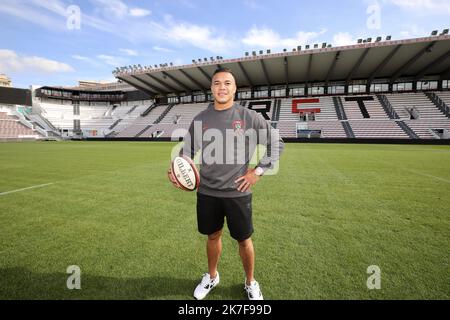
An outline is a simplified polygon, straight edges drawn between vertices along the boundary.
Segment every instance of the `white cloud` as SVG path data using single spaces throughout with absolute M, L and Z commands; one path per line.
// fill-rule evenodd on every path
M 97 58 L 103 62 L 111 66 L 116 67 L 121 66 L 127 63 L 128 61 L 127 59 L 120 57 L 107 55 L 101 54 L 102 55 L 97 55 Z
M 323 29 L 318 32 L 310 32 L 300 31 L 292 38 L 282 38 L 278 33 L 271 29 L 267 28 L 259 28 L 254 26 L 246 35 L 241 41 L 245 45 L 254 48 L 259 48 L 276 49 L 285 48 L 290 49 L 295 48 L 299 45 L 309 44 L 321 35 L 325 34 L 328 30 Z
M 144 17 L 150 15 L 152 12 L 148 10 L 140 8 L 133 8 L 129 10 L 129 14 L 134 17 Z
M 109 16 L 113 16 L 116 18 L 124 18 L 128 13 L 128 7 L 126 4 L 119 0 L 91 0 L 94 4 L 95 5 L 97 10 L 102 12 L 106 15 Z
M 15 51 L 4 49 L 0 49 L 0 71 L 4 73 L 23 72 L 23 71 L 27 72 L 31 71 L 35 72 L 48 73 L 52 73 L 71 72 L 75 71 L 71 66 L 65 63 L 60 62 L 41 57 L 35 56 L 25 56 L 17 54 Z
M 281 38 L 279 34 L 272 30 L 267 28 L 258 29 L 257 27 L 253 27 L 246 35 L 245 39 L 242 39 L 242 43 L 246 45 L 251 46 L 258 48 L 261 47 L 270 48 L 274 46 L 278 47 L 281 43 Z
M 120 0 L 91 0 L 96 6 L 97 11 L 101 11 L 107 16 L 113 16 L 117 18 L 122 19 L 128 17 L 144 17 L 150 15 L 151 11 L 146 9 L 134 7 L 135 8 L 129 8 L 127 4 Z
M 180 66 L 184 64 L 184 60 L 180 58 L 176 58 L 174 61 L 174 65 L 176 66 Z
M 2 13 L 22 19 L 26 21 L 34 23 L 46 28 L 56 30 L 62 26 L 65 26 L 66 22 L 62 20 L 55 17 L 44 14 L 32 6 L 24 3 L 13 0 L 2 0 L 0 7 L 0 13 Z
M 115 67 L 122 66 L 128 63 L 129 63 L 129 59 L 124 57 L 119 56 L 115 56 L 103 54 L 98 55 L 93 58 L 79 55 L 75 55 L 70 56 L 74 59 L 91 64 L 92 66 L 99 67 L 103 66 L 104 64 Z M 127 50 L 125 49 L 119 49 L 122 50 Z
M 97 66 L 96 67 L 100 65 L 99 62 L 91 58 L 83 56 L 77 55 L 76 54 L 71 56 L 72 58 L 80 61 L 85 62 L 93 66 Z
M 335 34 L 333 38 L 333 45 L 337 47 L 341 46 L 352 45 L 356 44 L 357 42 L 350 33 L 346 32 L 341 32 L 336 34 Z
M 153 46 L 153 50 L 161 52 L 170 53 L 174 52 L 175 51 L 167 48 L 157 46 Z
M 196 8 L 197 8 L 197 5 L 192 2 L 193 1 L 187 0 L 178 0 L 178 3 L 183 6 L 191 9 Z
M 441 14 L 450 14 L 450 1 L 446 0 L 384 0 L 385 3 L 389 3 L 395 5 L 404 9 L 415 11 L 421 13 L 425 13 L 430 14 L 428 13 Z
M 71 57 L 74 59 L 82 61 L 87 61 L 85 62 L 92 61 L 92 59 L 90 59 L 90 58 L 78 55 L 72 55 Z
M 429 35 L 429 32 L 425 31 L 425 29 L 414 24 L 410 25 L 405 25 L 403 30 L 401 31 L 400 32 L 400 36 L 403 38 L 408 38 L 408 39 L 412 38 L 416 38 L 423 37 Z
M 244 5 L 248 7 L 253 10 L 256 10 L 264 8 L 256 1 L 254 0 L 244 0 Z
M 233 41 L 217 34 L 211 27 L 205 26 L 200 26 L 188 23 L 175 23 L 171 22 L 168 27 L 161 26 L 165 33 L 162 34 L 162 38 L 169 41 L 180 44 L 186 44 L 212 52 L 221 53 L 226 52 L 233 47 Z
M 63 32 L 66 31 L 70 31 L 67 27 L 67 18 L 69 14 L 66 10 L 70 6 L 59 0 L 48 0 L 44 1 L 36 0 L 31 0 L 28 2 L 20 2 L 16 0 L 2 0 L 0 7 L 0 13 L 4 13 L 9 15 L 35 24 L 53 31 Z M 103 19 L 88 15 L 81 11 L 81 27 L 88 26 L 104 31 L 112 33 L 116 32 L 113 22 L 112 24 Z
M 138 56 L 138 52 L 136 50 L 128 49 L 119 49 L 119 51 L 129 56 Z
M 39 7 L 43 8 L 56 14 L 62 16 L 67 16 L 67 7 L 64 3 L 59 0 L 48 0 L 44 1 L 38 0 L 30 0 L 33 4 Z
M 301 43 L 299 44 L 307 44 L 310 42 L 315 40 L 315 39 L 321 42 L 320 39 L 316 39 L 320 36 L 326 33 L 327 31 L 327 29 L 322 29 L 321 31 L 317 32 L 305 32 L 301 31 L 296 34 L 296 38 L 291 40 L 296 41 Z
M 122 0 L 89 0 L 95 5 L 91 16 L 81 9 L 81 28 L 89 27 L 106 32 L 125 39 L 133 43 L 153 41 L 157 40 L 179 46 L 189 45 L 212 52 L 223 53 L 236 46 L 234 41 L 218 34 L 216 30 L 209 26 L 201 26 L 189 23 L 176 22 L 169 16 L 165 16 L 164 21 L 160 22 L 152 20 L 136 19 L 125 19 L 129 17 L 136 17 L 151 14 L 149 10 L 134 7 L 130 9 Z M 50 0 L 46 1 L 32 0 L 27 3 L 14 0 L 2 0 L 0 7 L 0 12 L 5 13 L 56 31 L 69 31 L 66 26 L 67 12 L 65 11 L 68 6 L 63 0 Z M 117 20 L 126 20 L 126 24 Z M 182 3 L 190 4 L 189 0 Z

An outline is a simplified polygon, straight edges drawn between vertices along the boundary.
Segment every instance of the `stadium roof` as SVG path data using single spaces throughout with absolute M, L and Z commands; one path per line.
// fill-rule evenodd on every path
M 340 82 L 350 84 L 352 80 L 366 80 L 369 85 L 376 79 L 388 79 L 392 84 L 404 77 L 411 77 L 418 80 L 428 75 L 439 76 L 443 79 L 450 74 L 450 35 L 440 35 L 431 37 L 394 41 L 385 41 L 338 47 L 332 47 L 253 56 L 226 60 L 222 59 L 195 63 L 188 65 L 158 68 L 148 68 L 139 70 L 115 73 L 117 78 L 153 96 L 167 95 L 173 93 L 179 94 L 197 91 L 205 91 L 210 88 L 211 76 L 216 68 L 220 66 L 230 68 L 235 75 L 238 88 L 261 86 L 271 86 L 291 84 L 302 84 Z

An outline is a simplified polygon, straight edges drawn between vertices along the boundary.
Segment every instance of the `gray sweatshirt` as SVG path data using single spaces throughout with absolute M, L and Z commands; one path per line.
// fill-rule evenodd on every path
M 284 144 L 277 131 L 257 112 L 241 106 L 235 102 L 232 108 L 222 111 L 216 110 L 212 102 L 208 108 L 197 115 L 191 124 L 189 130 L 184 139 L 185 143 L 181 153 L 193 159 L 201 148 L 200 161 L 200 183 L 198 192 L 209 196 L 229 198 L 246 196 L 252 192 L 248 191 L 244 193 L 237 191 L 238 186 L 243 182 L 235 183 L 235 180 L 244 175 L 247 171 L 251 159 L 258 143 L 266 146 L 266 152 L 257 165 L 265 171 L 272 169 L 278 160 L 284 148 Z

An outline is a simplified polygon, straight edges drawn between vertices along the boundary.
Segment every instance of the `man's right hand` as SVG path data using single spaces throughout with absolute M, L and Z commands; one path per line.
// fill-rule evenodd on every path
M 173 171 L 172 173 L 172 169 L 173 168 L 169 167 L 167 174 L 170 182 L 174 185 L 173 186 L 179 189 L 181 189 L 181 188 L 174 176 Z

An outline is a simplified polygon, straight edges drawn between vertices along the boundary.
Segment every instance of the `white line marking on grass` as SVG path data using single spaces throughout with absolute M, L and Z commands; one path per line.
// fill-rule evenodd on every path
M 51 185 L 55 184 L 53 183 L 49 183 L 45 184 L 37 185 L 25 188 L 13 190 L 1 193 L 0 192 L 0 196 L 2 196 L 13 193 L 24 191 L 32 189 L 45 187 Z
M 449 183 L 450 183 L 450 180 L 429 174 L 414 170 L 408 169 L 394 165 L 386 161 L 380 160 L 382 162 L 390 166 L 400 170 L 418 175 L 430 178 L 444 182 Z
M 450 183 L 450 180 L 443 178 L 428 174 L 420 172 L 413 170 L 407 169 L 403 169 L 403 170 L 419 175 L 435 179 L 441 181 L 445 182 Z

